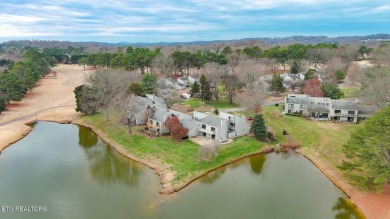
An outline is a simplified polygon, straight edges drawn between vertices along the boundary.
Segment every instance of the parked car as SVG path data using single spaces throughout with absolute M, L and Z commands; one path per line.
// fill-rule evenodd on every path
M 184 99 L 188 99 L 192 96 L 191 95 L 187 93 L 184 93 L 179 96 Z

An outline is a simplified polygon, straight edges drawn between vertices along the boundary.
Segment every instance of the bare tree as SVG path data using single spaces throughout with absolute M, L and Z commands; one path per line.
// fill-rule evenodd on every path
M 233 53 L 228 56 L 228 64 L 230 68 L 231 66 L 231 69 L 233 73 L 235 72 L 235 68 L 240 64 L 242 57 L 242 55 L 236 52 Z
M 294 80 L 296 81 L 292 82 L 292 88 L 294 91 L 296 88 L 299 92 L 303 93 L 304 88 L 306 84 L 306 81 L 304 80 Z
M 230 104 L 233 104 L 233 99 L 235 96 L 237 91 L 242 87 L 242 83 L 241 83 L 236 75 L 227 75 L 223 80 L 224 85 L 227 92 L 227 94 Z
M 390 69 L 387 67 L 381 66 L 383 67 L 378 67 L 370 68 L 366 69 L 365 73 L 362 79 L 362 89 L 361 93 L 364 98 L 369 102 L 376 106 L 380 109 L 384 108 L 390 104 Z
M 373 58 L 374 62 L 378 65 L 385 65 L 389 67 L 390 67 L 390 45 L 386 44 L 384 44 L 378 47 L 378 48 L 374 50 L 373 54 Z
M 135 115 L 137 112 L 136 99 L 136 95 L 132 93 L 130 95 L 126 92 L 122 92 L 117 95 L 115 99 L 116 105 L 120 108 L 122 112 L 122 116 L 120 119 L 120 124 L 126 125 L 128 128 L 128 133 L 133 133 L 131 129 L 134 125 L 136 120 Z
M 339 57 L 334 57 L 328 61 L 326 65 L 325 72 L 326 70 L 327 78 L 328 78 L 335 82 L 337 79 L 335 75 L 335 72 L 339 70 L 343 71 L 344 72 L 346 71 L 347 67 L 348 66 L 346 62 Z
M 211 160 L 213 156 L 218 156 L 217 150 L 219 145 L 219 142 L 217 141 L 211 141 L 211 140 L 199 146 L 199 158 L 202 160 L 206 161 L 210 161 Z
M 246 106 L 247 108 L 255 113 L 259 113 L 264 102 L 264 99 L 268 96 L 267 91 L 267 90 L 262 83 L 261 83 L 258 82 L 253 85 L 253 89 L 249 91 L 246 92 L 243 98 L 241 98 L 241 105 Z
M 258 81 L 258 79 L 261 75 L 261 70 L 259 66 L 260 65 L 247 65 L 243 66 L 240 66 L 239 68 L 241 73 L 239 76 L 241 81 L 245 86 L 245 90 L 248 92 L 252 91 L 254 89 L 255 85 Z
M 351 63 L 348 68 L 347 73 L 348 77 L 352 84 L 354 84 L 360 79 L 361 75 L 361 69 L 359 65 L 354 63 Z
M 109 108 L 113 106 L 115 102 L 115 98 L 122 92 L 126 91 L 127 88 L 131 81 L 131 77 L 129 73 L 124 71 L 114 70 L 106 70 L 100 69 L 95 72 L 95 74 L 90 75 L 87 81 L 93 88 L 96 92 L 96 97 L 98 102 L 100 106 L 104 111 L 105 121 L 109 121 L 109 116 L 108 114 Z
M 157 56 L 153 59 L 151 64 L 153 69 L 158 69 L 160 70 L 160 74 L 171 74 L 174 68 L 174 62 L 171 56 L 168 54 L 161 53 L 161 54 Z
M 169 108 L 171 105 L 179 100 L 179 98 L 175 98 L 176 90 L 173 86 L 167 85 L 167 84 L 163 82 L 159 82 L 158 84 L 157 82 L 157 96 L 163 99 Z

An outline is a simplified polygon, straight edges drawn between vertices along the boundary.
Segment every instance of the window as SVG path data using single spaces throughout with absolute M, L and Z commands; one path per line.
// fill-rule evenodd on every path
M 159 122 L 156 122 L 156 126 L 159 126 Z
M 294 104 L 288 104 L 288 108 L 291 108 L 289 109 L 294 108 Z
M 202 128 L 205 129 L 206 129 L 206 125 L 204 124 L 202 124 Z
M 215 127 L 211 127 L 211 131 L 215 131 Z
M 300 104 L 300 109 L 304 109 L 304 105 L 302 104 Z
M 351 115 L 355 115 L 355 111 L 348 111 L 348 114 Z
M 337 114 L 341 113 L 341 110 L 335 110 L 336 115 Z

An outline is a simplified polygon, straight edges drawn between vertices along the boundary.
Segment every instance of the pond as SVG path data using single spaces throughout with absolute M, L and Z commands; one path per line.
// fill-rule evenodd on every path
M 208 174 L 181 191 L 172 195 L 160 195 L 158 192 L 160 188 L 158 176 L 148 167 L 124 157 L 108 146 L 90 130 L 84 127 L 68 124 L 61 124 L 45 122 L 37 122 L 29 135 L 4 150 L 0 157 L 0 218 L 174 218 L 342 218 L 362 218 L 343 192 L 333 185 L 310 161 L 295 153 L 283 154 L 256 155 L 233 163 Z M 40 206 L 42 211 L 34 211 Z M 20 212 L 21 205 L 24 211 Z

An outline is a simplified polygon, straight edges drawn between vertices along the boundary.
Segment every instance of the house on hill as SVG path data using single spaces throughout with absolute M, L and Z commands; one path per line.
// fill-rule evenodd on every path
M 285 105 L 283 110 L 283 114 L 298 114 L 306 116 L 309 118 L 320 120 L 328 120 L 344 122 L 351 122 L 356 123 L 360 121 L 369 117 L 374 111 L 372 107 L 364 106 L 359 106 L 358 102 L 354 101 L 337 100 L 333 100 L 329 98 L 321 97 L 311 97 L 307 95 L 303 94 L 289 94 L 285 99 Z
M 195 111 L 194 111 L 192 116 L 185 113 L 166 108 L 166 103 L 161 103 L 162 99 L 152 95 L 146 95 L 146 97 L 136 97 L 133 105 L 135 113 L 127 117 L 134 120 L 136 125 L 146 125 L 148 130 L 155 135 L 161 135 L 168 134 L 169 130 L 164 124 L 167 120 L 169 118 L 176 116 L 182 126 L 188 130 L 188 137 L 204 136 L 205 137 L 221 141 L 226 141 L 227 139 L 245 135 L 249 133 L 250 127 L 247 123 L 244 117 L 222 112 L 218 115 L 212 115 Z

